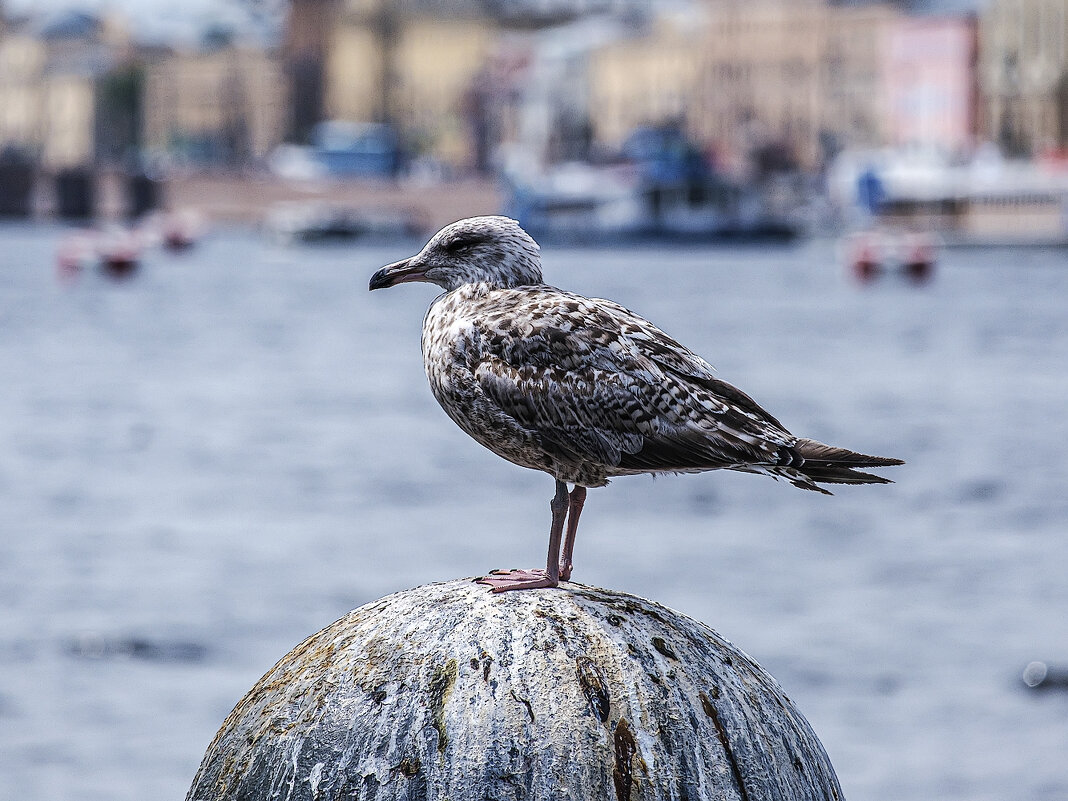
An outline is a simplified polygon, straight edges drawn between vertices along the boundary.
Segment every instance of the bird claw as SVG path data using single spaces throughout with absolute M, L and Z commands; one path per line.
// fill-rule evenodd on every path
M 490 586 L 492 592 L 499 593 L 512 590 L 558 587 L 559 582 L 549 577 L 543 569 L 533 569 L 531 570 L 494 570 L 487 576 L 476 579 L 476 583 L 484 584 Z

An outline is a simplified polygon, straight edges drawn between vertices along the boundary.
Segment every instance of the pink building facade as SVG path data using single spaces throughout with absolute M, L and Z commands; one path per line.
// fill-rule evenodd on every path
M 934 148 L 949 154 L 968 152 L 975 144 L 978 94 L 976 81 L 977 27 L 974 19 L 909 17 L 896 20 L 888 32 L 884 54 L 888 132 L 892 144 L 896 146 Z

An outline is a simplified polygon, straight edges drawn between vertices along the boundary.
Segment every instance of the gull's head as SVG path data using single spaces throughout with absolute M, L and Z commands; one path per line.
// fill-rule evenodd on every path
M 389 265 L 376 272 L 370 279 L 369 290 L 389 287 L 402 282 L 420 281 L 433 283 L 448 291 L 469 284 L 485 284 L 496 288 L 519 287 L 542 283 L 539 246 L 514 220 L 500 216 L 485 216 L 464 219 L 446 226 L 433 236 L 420 252 L 409 258 Z

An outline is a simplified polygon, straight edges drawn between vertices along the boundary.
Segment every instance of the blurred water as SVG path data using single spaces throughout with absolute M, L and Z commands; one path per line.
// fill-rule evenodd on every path
M 419 284 L 368 294 L 366 279 L 380 265 L 408 254 L 410 246 L 274 251 L 249 234 L 216 235 L 187 256 L 151 255 L 135 279 L 118 285 L 91 273 L 68 285 L 56 281 L 52 264 L 59 228 L 0 227 L 0 784 L 3 800 L 182 798 L 212 735 L 237 699 L 291 646 L 360 603 L 424 582 L 543 562 L 552 479 L 511 466 L 469 441 L 438 409 L 424 383 L 418 348 L 420 320 L 435 290 Z M 906 458 L 893 486 L 845 488 L 829 499 L 762 478 L 736 474 L 622 479 L 590 495 L 578 544 L 576 579 L 650 597 L 712 625 L 769 668 L 810 718 L 853 800 L 1068 798 L 1068 693 L 1025 691 L 1018 674 L 1032 658 L 1068 664 L 1068 457 L 1068 256 L 1058 251 L 960 251 L 947 253 L 934 282 L 920 289 L 894 280 L 858 288 L 836 267 L 829 243 L 792 248 L 576 250 L 545 248 L 546 275 L 555 284 L 624 302 L 691 345 L 796 432 L 861 450 Z

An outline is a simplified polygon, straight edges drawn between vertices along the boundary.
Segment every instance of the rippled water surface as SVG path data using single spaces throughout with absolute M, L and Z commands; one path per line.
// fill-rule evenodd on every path
M 468 440 L 439 410 L 425 385 L 418 348 L 420 321 L 435 290 L 419 284 L 368 294 L 367 277 L 380 265 L 409 254 L 416 243 L 315 250 L 273 250 L 249 233 L 216 234 L 186 255 L 151 254 L 133 280 L 117 284 L 92 273 L 63 284 L 52 267 L 60 229 L 7 226 L 0 230 L 0 793 L 3 800 L 183 798 L 207 744 L 233 704 L 289 647 L 361 603 L 419 583 L 544 562 L 551 478 L 509 465 Z M 849 799 L 1068 799 L 1068 692 L 1024 690 L 1019 673 L 1033 659 L 1068 665 L 1068 254 L 1055 251 L 951 251 L 928 286 L 889 280 L 859 288 L 837 268 L 831 244 L 811 243 L 789 248 L 577 250 L 545 248 L 546 278 L 557 285 L 622 301 L 694 348 L 797 433 L 906 461 L 892 486 L 844 488 L 831 498 L 741 473 L 622 480 L 590 493 L 576 551 L 576 579 L 646 596 L 699 618 L 749 652 L 778 678 L 823 739 Z

